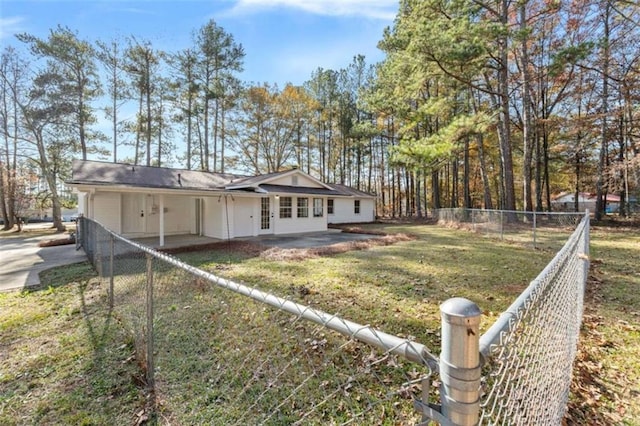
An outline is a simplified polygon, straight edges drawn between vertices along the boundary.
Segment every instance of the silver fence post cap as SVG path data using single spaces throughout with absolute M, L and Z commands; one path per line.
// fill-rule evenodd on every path
M 465 298 L 460 297 L 457 297 L 449 299 L 440 305 L 440 309 L 443 319 L 448 322 L 455 323 L 466 322 L 465 320 L 472 318 L 478 318 L 481 316 L 482 312 L 477 304 Z

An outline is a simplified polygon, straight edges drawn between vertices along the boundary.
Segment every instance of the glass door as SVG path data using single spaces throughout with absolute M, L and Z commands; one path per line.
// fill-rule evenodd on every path
M 268 197 L 261 197 L 261 233 L 268 233 L 271 228 L 271 216 L 270 201 Z

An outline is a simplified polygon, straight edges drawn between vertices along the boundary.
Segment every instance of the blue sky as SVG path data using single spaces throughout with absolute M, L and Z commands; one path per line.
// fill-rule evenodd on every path
M 309 79 L 312 71 L 319 67 L 334 69 L 345 68 L 356 54 L 364 54 L 368 64 L 383 60 L 383 54 L 376 47 L 384 28 L 391 25 L 398 9 L 398 0 L 161 0 L 133 1 L 117 0 L 105 1 L 91 0 L 0 0 L 0 44 L 20 45 L 13 35 L 22 31 L 45 39 L 49 31 L 60 24 L 78 32 L 81 38 L 89 40 L 109 40 L 133 35 L 140 39 L 150 40 L 156 48 L 172 51 L 192 46 L 191 34 L 212 18 L 246 48 L 245 70 L 240 77 L 245 81 L 277 83 L 281 87 L 286 83 L 300 84 Z

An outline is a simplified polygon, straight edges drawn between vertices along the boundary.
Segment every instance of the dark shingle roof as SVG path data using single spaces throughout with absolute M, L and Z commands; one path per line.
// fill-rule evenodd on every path
M 256 184 L 261 189 L 269 193 L 282 193 L 353 197 L 374 197 L 376 196 L 347 186 L 335 184 L 327 184 L 331 189 L 324 187 L 305 187 L 269 184 L 260 182 L 275 176 L 286 174 L 292 171 L 281 172 L 255 176 L 249 176 L 157 167 L 150 167 L 137 165 L 81 160 L 74 160 L 72 168 L 73 172 L 72 179 L 66 183 L 73 185 L 123 186 L 146 188 L 176 189 L 213 191 L 234 190 L 243 191 L 255 189 Z
M 225 185 L 227 185 L 235 180 L 244 178 L 245 176 L 158 167 L 151 167 L 127 164 L 93 161 L 73 160 L 73 174 L 69 184 L 110 185 L 156 188 L 205 190 L 223 190 Z
M 362 191 L 361 191 L 351 187 L 343 185 L 337 184 L 327 184 L 342 195 L 348 196 L 359 197 L 370 197 L 375 198 L 377 195 Z

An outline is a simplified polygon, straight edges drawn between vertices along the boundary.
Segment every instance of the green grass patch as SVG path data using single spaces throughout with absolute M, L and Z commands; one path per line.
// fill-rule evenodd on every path
M 144 396 L 131 380 L 132 375 L 137 374 L 137 366 L 125 361 L 132 353 L 131 347 L 122 343 L 129 338 L 122 333 L 122 328 L 114 324 L 104 301 L 104 291 L 87 264 L 57 268 L 44 275 L 46 286 L 43 290 L 18 293 L 0 293 L 0 408 L 0 425 L 43 424 L 131 424 L 137 409 L 144 404 Z
M 412 424 L 417 418 L 409 399 L 418 389 L 400 389 L 401 384 L 420 377 L 425 371 L 398 358 L 386 356 L 329 331 L 208 284 L 168 267 L 155 274 L 155 354 L 157 390 L 157 417 L 150 420 L 162 424 L 250 424 L 259 419 L 266 424 L 290 424 L 303 418 L 303 424 L 326 424 L 352 420 L 356 424 Z M 556 254 L 555 243 L 532 250 L 530 244 L 497 240 L 465 231 L 418 224 L 374 224 L 364 229 L 413 235 L 414 239 L 327 254 L 312 253 L 291 257 L 291 253 L 261 255 L 260 250 L 241 245 L 177 255 L 184 261 L 213 273 L 392 334 L 413 338 L 439 354 L 440 304 L 451 297 L 463 296 L 476 302 L 483 311 L 481 329 L 485 331 Z M 142 360 L 134 358 L 141 330 L 145 328 L 143 280 L 137 276 L 145 264 L 128 257 L 120 265 L 123 271 L 116 289 L 116 310 L 109 312 L 105 285 L 87 263 L 53 269 L 42 274 L 42 290 L 0 295 L 0 424 L 132 424 L 146 416 L 147 396 L 141 386 Z M 639 374 L 640 336 L 638 330 L 640 277 L 633 260 L 640 258 L 640 231 L 634 228 L 615 233 L 595 228 L 592 234 L 592 273 L 570 414 L 575 422 L 597 419 L 603 423 L 636 424 L 640 417 Z

